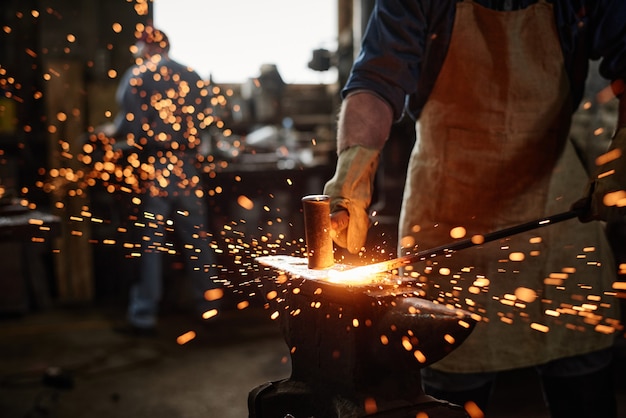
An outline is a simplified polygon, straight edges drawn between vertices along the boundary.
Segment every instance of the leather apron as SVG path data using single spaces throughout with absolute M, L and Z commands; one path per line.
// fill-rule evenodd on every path
M 482 234 L 567 210 L 582 194 L 588 177 L 568 138 L 571 113 L 570 91 L 555 24 L 552 6 L 543 0 L 520 11 L 494 11 L 467 0 L 458 3 L 449 51 L 430 97 L 417 124 L 418 138 L 412 152 L 401 211 L 399 253 L 406 254 L 444 244 L 453 240 L 449 232 L 456 227 L 465 227 L 465 238 Z M 600 222 L 584 224 L 575 219 L 427 261 L 407 273 L 423 281 L 428 298 L 473 312 L 479 322 L 470 337 L 457 349 L 432 367 L 444 371 L 462 373 L 495 371 L 541 364 L 554 359 L 585 353 L 610 346 L 618 320 L 617 303 L 610 293 L 615 271 L 612 257 Z

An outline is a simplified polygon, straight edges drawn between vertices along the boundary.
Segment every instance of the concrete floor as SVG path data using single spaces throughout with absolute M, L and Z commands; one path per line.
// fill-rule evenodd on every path
M 202 326 L 188 315 L 173 312 L 162 318 L 157 338 L 141 338 L 119 335 L 111 329 L 120 316 L 93 309 L 62 309 L 3 321 L 0 330 L 0 375 L 2 379 L 0 389 L 0 415 L 4 417 L 133 417 L 238 418 L 247 416 L 247 395 L 250 390 L 267 381 L 289 376 L 288 352 L 275 324 L 259 309 L 228 313 L 211 329 Z M 63 373 L 54 381 L 62 388 L 53 388 L 42 383 L 43 376 L 52 372 L 59 367 Z M 176 338 L 190 330 L 195 330 L 197 337 L 185 345 L 177 345 Z M 65 381 L 73 382 L 73 388 L 62 389 Z
M 220 316 L 213 327 L 204 327 L 190 314 L 182 312 L 167 312 L 162 316 L 159 333 L 155 338 L 138 338 L 119 335 L 111 329 L 124 315 L 120 308 L 58 308 L 0 320 L 0 416 L 10 418 L 43 417 L 76 418 L 146 417 L 155 418 L 242 418 L 248 416 L 247 397 L 249 391 L 263 383 L 288 377 L 290 372 L 289 355 L 276 323 L 270 319 L 267 311 L 260 306 L 240 311 L 228 311 Z M 531 369 L 503 375 L 497 385 L 493 402 L 487 416 L 492 418 L 509 417 L 548 417 L 542 402 L 537 379 Z M 621 417 L 626 417 L 626 345 L 620 344 L 615 371 L 618 385 Z M 184 345 L 178 345 L 175 338 L 190 330 L 196 330 L 196 338 Z M 52 381 L 52 385 L 44 383 L 44 375 Z

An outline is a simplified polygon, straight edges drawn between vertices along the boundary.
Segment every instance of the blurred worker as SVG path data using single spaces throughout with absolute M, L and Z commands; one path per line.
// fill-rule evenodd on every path
M 626 2 L 619 0 L 389 0 L 376 2 L 358 57 L 345 87 L 338 125 L 338 160 L 335 174 L 324 189 L 331 197 L 336 243 L 357 254 L 365 243 L 374 172 L 392 123 L 407 111 L 416 120 L 417 140 L 410 159 L 400 217 L 398 253 L 407 254 L 441 245 L 461 236 L 471 237 L 565 211 L 582 197 L 589 178 L 567 138 L 571 116 L 580 101 L 590 59 L 602 59 L 600 71 L 621 98 L 617 131 L 612 142 L 615 157 L 626 151 L 626 100 L 622 97 L 626 68 Z M 429 394 L 461 404 L 471 400 L 485 410 L 496 372 L 538 365 L 552 417 L 616 417 L 610 365 L 614 332 L 619 329 L 617 304 L 611 292 L 615 270 L 601 222 L 581 222 L 575 219 L 434 259 L 403 272 L 424 283 L 424 292 L 429 298 L 471 311 L 479 321 L 471 336 L 455 351 L 423 372 L 422 380 Z M 626 186 L 626 157 L 606 158 L 589 187 L 583 220 L 610 220 L 624 216 L 624 190 Z
M 115 133 L 117 148 L 123 150 L 126 160 L 136 169 L 140 203 L 137 224 L 140 228 L 142 250 L 139 279 L 131 286 L 128 314 L 130 330 L 138 334 L 150 334 L 155 330 L 159 305 L 162 295 L 162 253 L 171 250 L 166 244 L 168 231 L 174 231 L 185 257 L 187 274 L 192 281 L 193 296 L 198 309 L 203 313 L 217 306 L 206 300 L 205 291 L 216 288 L 217 293 L 208 293 L 210 299 L 220 298 L 220 291 L 214 280 L 215 258 L 207 240 L 207 224 L 209 220 L 202 184 L 202 175 L 198 168 L 198 149 L 201 143 L 201 126 L 207 107 L 207 93 L 204 83 L 195 71 L 169 58 L 169 42 L 164 32 L 148 26 L 135 46 L 136 64 L 127 71 L 120 84 L 117 94 L 120 111 L 115 121 Z

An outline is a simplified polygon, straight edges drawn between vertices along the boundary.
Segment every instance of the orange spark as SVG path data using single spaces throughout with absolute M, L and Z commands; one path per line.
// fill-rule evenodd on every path
M 193 331 L 189 331 L 177 337 L 176 341 L 179 345 L 183 345 L 194 339 L 196 337 L 196 333 Z
M 216 289 L 210 289 L 206 291 L 205 290 L 204 296 L 205 300 L 209 301 L 213 301 L 221 299 L 224 295 L 224 293 L 223 289 L 219 288 L 214 288 Z
M 606 153 L 601 155 L 596 158 L 595 162 L 597 166 L 601 166 L 610 162 L 616 160 L 621 157 L 622 154 L 620 149 L 614 149 Z
M 413 345 L 411 343 L 409 338 L 405 336 L 403 336 L 402 339 L 402 345 L 406 351 L 410 351 L 413 349 Z
M 527 303 L 531 303 L 535 301 L 538 297 L 536 292 L 532 289 L 523 287 L 520 287 L 515 290 L 515 297 L 520 300 Z
M 419 350 L 415 350 L 414 353 L 413 353 L 418 362 L 422 363 L 422 364 L 426 362 L 426 356 Z
M 237 203 L 243 208 L 248 210 L 252 210 L 254 207 L 254 202 L 246 196 L 242 195 L 240 195 L 237 199 Z
M 483 244 L 485 240 L 483 235 L 475 235 L 471 237 L 471 242 L 476 245 L 478 245 Z
M 546 333 L 549 331 L 549 327 L 545 325 L 537 323 L 533 323 L 529 326 L 533 329 L 542 332 Z
M 202 314 L 202 318 L 206 320 L 211 318 L 217 316 L 218 312 L 218 310 L 216 309 L 212 309 L 207 311 Z
M 486 417 L 484 413 L 476 403 L 472 401 L 469 401 L 465 403 L 464 407 L 470 418 L 482 418 Z
M 523 261 L 525 258 L 525 257 L 524 253 L 520 252 L 513 252 L 509 254 L 509 259 L 510 261 L 519 262 Z
M 459 226 L 454 228 L 450 231 L 450 236 L 455 239 L 459 239 L 464 237 L 465 236 L 467 231 L 466 230 L 464 227 Z

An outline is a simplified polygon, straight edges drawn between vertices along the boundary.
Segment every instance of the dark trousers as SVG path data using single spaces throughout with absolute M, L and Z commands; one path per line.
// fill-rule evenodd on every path
M 617 418 L 617 405 L 612 367 L 612 350 L 608 349 L 584 355 L 560 360 L 536 367 L 541 379 L 544 397 L 552 418 Z M 489 402 L 496 379 L 497 373 L 465 374 L 456 374 L 426 371 L 423 377 L 425 391 L 428 395 L 463 406 L 470 402 L 475 403 L 483 412 L 487 411 Z

